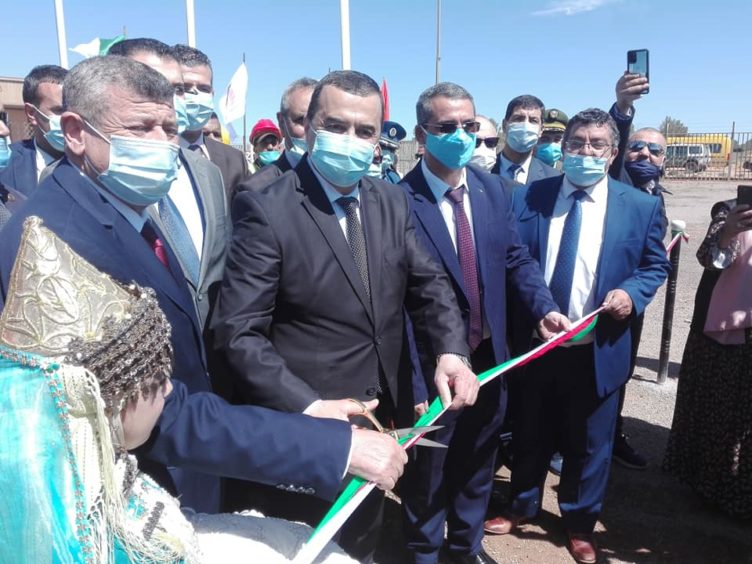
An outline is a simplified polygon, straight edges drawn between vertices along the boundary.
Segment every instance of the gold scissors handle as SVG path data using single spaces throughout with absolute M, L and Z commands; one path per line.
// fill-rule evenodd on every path
M 362 401 L 352 398 L 346 398 L 351 402 L 355 403 L 357 405 L 361 408 L 361 413 L 353 414 L 354 415 L 362 416 L 369 420 L 374 427 L 378 432 L 383 433 L 388 432 L 380 423 L 373 413 L 370 411 Z

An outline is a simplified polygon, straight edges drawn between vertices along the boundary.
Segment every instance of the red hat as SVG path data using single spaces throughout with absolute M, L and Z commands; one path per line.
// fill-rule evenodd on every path
M 251 143 L 254 144 L 256 140 L 264 135 L 272 134 L 280 140 L 282 139 L 282 135 L 279 129 L 271 119 L 260 119 L 253 127 L 249 138 Z

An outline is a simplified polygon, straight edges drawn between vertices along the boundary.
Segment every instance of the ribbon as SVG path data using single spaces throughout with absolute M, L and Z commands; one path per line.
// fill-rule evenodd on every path
M 376 484 L 354 476 L 347 486 L 334 503 L 295 558 L 292 564 L 310 564 L 318 555 L 360 504 L 373 489 Z M 528 352 L 477 375 L 481 387 L 497 377 L 515 368 L 521 367 L 549 352 L 567 341 L 576 342 L 592 331 L 597 322 L 597 315 L 602 311 L 601 307 L 571 325 L 569 330 L 560 332 L 551 339 Z M 415 423 L 415 427 L 432 426 L 449 407 L 442 404 L 441 400 L 438 396 L 431 404 L 427 412 Z M 412 447 L 424 434 L 415 434 L 401 438 L 399 442 L 406 450 Z
M 674 246 L 678 243 L 679 239 L 684 239 L 685 242 L 688 242 L 689 238 L 688 234 L 682 231 L 677 233 L 672 239 L 666 248 L 667 255 L 669 255 Z

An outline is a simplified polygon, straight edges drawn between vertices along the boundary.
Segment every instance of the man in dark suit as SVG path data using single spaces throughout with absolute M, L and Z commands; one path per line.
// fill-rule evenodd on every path
M 317 83 L 315 79 L 304 77 L 293 81 L 283 93 L 277 118 L 284 141 L 284 150 L 279 158 L 274 162 L 262 168 L 236 187 L 232 197 L 243 191 L 259 191 L 276 180 L 280 176 L 297 165 L 307 150 L 305 139 L 304 124 L 306 115 L 313 91 Z
M 450 279 L 466 325 L 473 369 L 482 372 L 505 361 L 507 357 L 506 333 L 507 285 L 513 288 L 530 317 L 540 321 L 539 330 L 544 338 L 567 326 L 567 320 L 559 314 L 538 266 L 519 239 L 506 193 L 499 178 L 473 166 L 467 166 L 475 148 L 475 134 L 481 126 L 476 120 L 473 98 L 463 87 L 452 83 L 440 83 L 423 92 L 417 102 L 416 140 L 426 146 L 424 159 L 406 175 L 401 184 L 408 194 L 419 240 L 423 246 L 443 267 Z M 445 426 L 431 438 L 447 445 L 448 449 L 417 449 L 415 462 L 409 465 L 402 491 L 406 541 L 416 563 L 436 563 L 444 540 L 445 525 L 450 556 L 454 562 L 490 563 L 495 562 L 482 548 L 483 524 L 491 492 L 498 438 L 506 403 L 506 384 L 498 379 L 485 386 L 475 406 L 445 415 L 438 423 Z M 431 353 L 425 354 L 418 339 L 418 349 L 425 368 L 431 369 Z M 434 397 L 437 391 L 428 380 L 429 396 Z
M 474 402 L 478 389 L 477 379 L 467 365 L 468 349 L 462 317 L 446 275 L 418 243 L 404 192 L 395 186 L 366 176 L 381 132 L 383 104 L 378 84 L 369 77 L 356 71 L 335 71 L 323 78 L 314 89 L 305 124 L 308 152 L 293 172 L 289 172 L 260 192 L 239 193 L 234 202 L 236 221 L 213 328 L 231 364 L 237 389 L 245 401 L 286 411 L 347 420 L 346 408 L 355 398 L 373 409 L 378 398 L 380 419 L 409 425 L 413 420 L 412 384 L 403 313 L 409 312 L 417 337 L 434 360 L 436 385 L 443 399 L 455 409 Z M 354 558 L 370 560 L 377 540 L 383 496 L 375 493 L 365 502 L 363 510 L 346 524 L 339 542 Z M 302 508 L 297 496 L 288 496 L 271 509 L 277 512 L 287 509 L 289 517 L 316 522 L 324 513 L 325 506 Z
M 535 96 L 527 95 L 521 95 L 511 100 L 507 107 L 505 116 L 502 122 L 502 129 L 505 135 L 505 141 L 504 146 L 491 172 L 521 184 L 528 184 L 541 179 L 560 175 L 560 172 L 533 156 L 533 152 L 542 131 L 544 108 L 542 101 Z
M 219 510 L 220 476 L 239 477 L 328 498 L 335 496 L 350 459 L 349 471 L 378 481 L 381 487 L 391 487 L 400 473 L 404 452 L 391 437 L 368 431 L 352 431 L 348 424 L 246 406 L 231 406 L 211 392 L 200 326 L 180 265 L 160 230 L 145 212 L 145 206 L 168 191 L 170 178 L 175 172 L 177 153 L 177 128 L 173 101 L 173 88 L 162 75 L 147 66 L 119 56 L 89 58 L 71 70 L 65 82 L 63 125 L 67 156 L 5 226 L 0 251 L 0 296 L 5 297 L 25 218 L 34 215 L 88 261 L 124 284 L 131 281 L 154 289 L 172 328 L 174 388 L 149 442 L 138 452 L 141 468 L 174 494 L 180 496 L 182 505 L 207 513 Z M 110 149 L 113 144 L 130 147 L 140 158 L 123 158 L 124 151 Z M 119 174 L 125 164 L 128 174 Z
M 25 113 L 29 124 L 33 131 L 32 138 L 16 142 L 11 145 L 11 158 L 6 167 L 0 170 L 0 183 L 10 187 L 25 195 L 31 194 L 38 185 L 40 175 L 45 168 L 63 156 L 63 144 L 59 121 L 62 110 L 62 84 L 68 70 L 55 65 L 43 65 L 35 67 L 25 78 L 22 92 Z
M 630 324 L 637 315 L 641 314 L 667 276 L 669 266 L 663 246 L 660 201 L 609 178 L 606 173 L 616 155 L 619 137 L 614 121 L 604 111 L 590 108 L 571 118 L 564 135 L 564 176 L 540 181 L 513 193 L 512 204 L 522 241 L 543 267 L 545 278 L 560 309 L 576 320 L 602 305 L 605 309 L 592 335 L 568 347 L 559 348 L 530 364 L 515 388 L 517 399 L 513 436 L 512 501 L 508 514 L 486 522 L 486 531 L 497 534 L 508 533 L 525 520 L 534 518 L 541 509 L 542 486 L 551 452 L 558 446 L 564 458 L 558 495 L 563 521 L 569 535 L 568 548 L 577 562 L 596 562 L 597 556 L 592 534 L 603 504 L 611 459 L 619 391 L 627 379 L 631 347 Z M 529 348 L 533 325 L 521 323 L 513 329 L 512 352 L 520 352 Z M 530 320 L 517 310 L 514 319 Z

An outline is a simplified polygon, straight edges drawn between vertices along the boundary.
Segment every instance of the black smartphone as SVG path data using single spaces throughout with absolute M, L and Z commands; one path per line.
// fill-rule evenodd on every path
M 646 49 L 641 49 L 637 50 L 630 50 L 627 54 L 628 72 L 632 74 L 639 74 L 650 80 L 649 71 L 649 51 Z M 644 94 L 649 93 L 649 88 L 647 88 L 641 93 Z
M 752 206 L 752 185 L 738 185 L 737 190 L 737 204 L 744 204 Z

